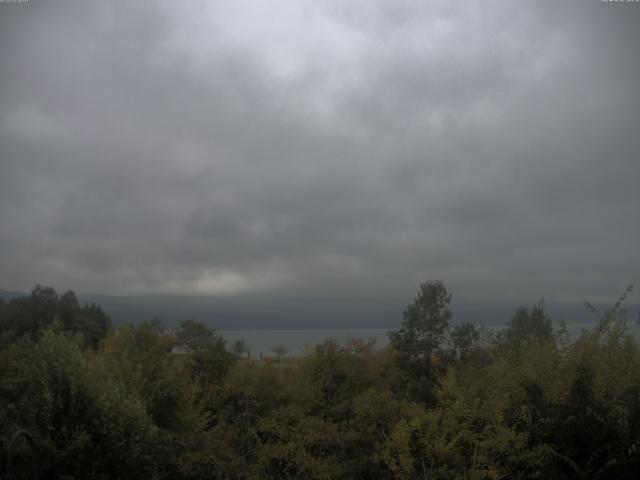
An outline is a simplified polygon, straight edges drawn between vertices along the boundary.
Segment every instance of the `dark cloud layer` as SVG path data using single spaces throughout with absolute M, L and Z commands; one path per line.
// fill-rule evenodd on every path
M 218 2 L 32 2 L 0 5 L 0 280 L 6 289 L 27 289 L 37 281 L 83 292 L 236 294 L 249 293 L 391 297 L 413 292 L 419 280 L 440 277 L 461 297 L 564 299 L 610 297 L 637 279 L 640 268 L 640 61 L 636 50 L 640 33 L 640 4 L 593 1 L 551 2 L 441 2 L 355 1 Z

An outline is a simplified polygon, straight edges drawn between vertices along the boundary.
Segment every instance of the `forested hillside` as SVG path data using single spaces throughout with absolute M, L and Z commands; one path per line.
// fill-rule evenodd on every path
M 572 339 L 562 327 L 554 330 L 542 303 L 517 309 L 505 331 L 493 336 L 471 323 L 457 323 L 449 309 L 451 295 L 440 281 L 423 282 L 413 303 L 406 307 L 401 328 L 390 332 L 390 346 L 382 352 L 364 339 L 341 345 L 329 340 L 304 357 L 285 359 L 248 358 L 241 348 L 232 349 L 215 331 L 195 321 L 184 321 L 179 329 L 165 332 L 158 321 L 112 328 L 106 314 L 96 305 L 80 306 L 72 292 L 59 295 L 51 288 L 36 287 L 30 296 L 0 303 L 0 440 L 3 452 L 12 433 L 23 427 L 33 434 L 40 456 L 42 478 L 121 479 L 415 479 L 571 479 L 578 478 L 635 479 L 640 471 L 640 354 L 636 341 L 630 336 L 620 301 L 606 312 L 585 310 L 585 319 L 597 314 L 597 326 Z M 16 452 L 28 463 L 28 450 Z

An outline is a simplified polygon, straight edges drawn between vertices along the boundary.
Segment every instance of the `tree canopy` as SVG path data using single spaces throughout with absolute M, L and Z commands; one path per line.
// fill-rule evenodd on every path
M 38 287 L 31 296 L 0 304 L 0 445 L 3 452 L 12 433 L 21 427 L 30 431 L 40 452 L 42 478 L 197 479 L 502 479 L 636 479 L 640 464 L 640 348 L 616 308 L 601 316 L 593 327 L 570 339 L 555 331 L 542 305 L 520 308 L 504 331 L 492 338 L 468 322 L 449 326 L 451 296 L 441 282 L 425 282 L 406 310 L 401 328 L 390 333 L 392 343 L 385 349 L 376 348 L 374 342 L 356 339 L 342 345 L 332 338 L 305 354 L 276 364 L 232 353 L 217 331 L 190 319 L 174 332 L 165 330 L 157 319 L 110 329 L 93 345 L 79 339 L 81 311 L 73 294 L 58 295 L 51 289 Z
M 390 332 L 389 336 L 392 346 L 396 353 L 398 367 L 410 380 L 407 384 L 416 399 L 422 398 L 426 401 L 432 401 L 433 391 L 436 380 L 436 371 L 438 367 L 438 357 L 444 354 L 445 335 L 449 329 L 449 321 L 452 316 L 449 306 L 452 296 L 441 281 L 436 280 L 421 283 L 418 293 L 414 300 L 405 310 L 403 314 L 404 319 L 400 329 Z

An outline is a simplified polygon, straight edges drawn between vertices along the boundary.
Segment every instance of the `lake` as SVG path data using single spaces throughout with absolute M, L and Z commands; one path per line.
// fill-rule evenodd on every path
M 311 347 L 324 342 L 330 338 L 334 338 L 342 345 L 351 338 L 374 339 L 376 348 L 383 349 L 389 343 L 388 334 L 389 329 L 322 329 L 306 330 L 219 330 L 229 345 L 238 340 L 244 340 L 250 349 L 252 355 L 257 356 L 261 355 L 273 356 L 273 346 L 282 345 L 287 349 L 287 355 L 301 355 Z M 596 323 L 573 323 L 568 325 L 569 332 L 572 337 L 577 337 L 582 330 L 594 327 Z M 635 323 L 629 323 L 629 329 L 636 337 L 640 339 L 640 327 Z M 488 326 L 487 329 L 491 332 L 497 332 L 505 326 Z

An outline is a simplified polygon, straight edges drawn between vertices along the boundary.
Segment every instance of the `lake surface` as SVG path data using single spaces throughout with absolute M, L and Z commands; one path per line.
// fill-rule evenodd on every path
M 280 345 L 285 347 L 288 355 L 301 355 L 311 350 L 314 346 L 322 343 L 331 338 L 335 339 L 342 345 L 352 338 L 369 339 L 375 340 L 375 348 L 382 349 L 389 345 L 388 329 L 317 329 L 313 330 L 219 330 L 229 345 L 238 340 L 244 340 L 253 356 L 273 356 L 273 346 Z M 573 323 L 568 325 L 569 335 L 576 339 L 584 329 L 594 328 L 595 323 Z M 640 327 L 634 322 L 629 322 L 629 329 L 636 337 L 640 339 Z M 505 326 L 490 326 L 485 328 L 490 332 L 497 332 Z
M 346 343 L 350 338 L 375 339 L 375 347 L 382 349 L 388 344 L 387 329 L 329 329 L 325 330 L 227 330 L 219 331 L 230 345 L 237 340 L 244 340 L 249 347 L 252 355 L 257 356 L 261 355 L 273 356 L 273 346 L 282 345 L 287 349 L 287 355 L 300 355 L 314 346 L 322 343 L 331 338 L 335 338 L 340 344 Z

